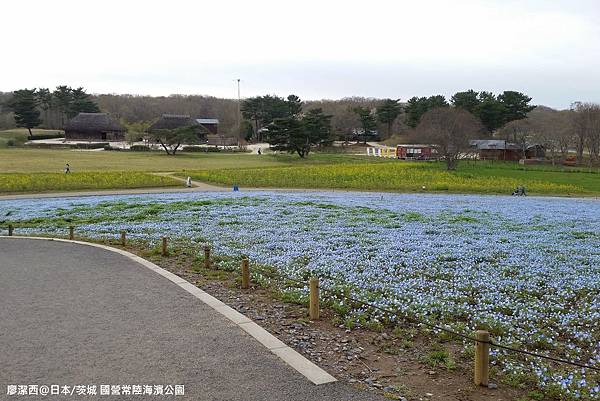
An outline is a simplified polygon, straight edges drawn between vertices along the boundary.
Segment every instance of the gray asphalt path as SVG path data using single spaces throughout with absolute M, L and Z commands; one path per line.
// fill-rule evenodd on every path
M 0 399 L 114 399 L 110 396 L 15 396 L 7 395 L 8 385 L 30 384 L 45 385 L 96 385 L 99 393 L 101 384 L 124 385 L 184 385 L 185 396 L 128 395 L 113 398 L 118 399 L 136 399 L 245 400 L 291 401 L 322 400 L 384 400 L 380 397 L 356 390 L 340 382 L 315 386 L 227 319 L 181 288 L 152 271 L 119 254 L 85 245 L 37 240 L 0 238 L 0 387 Z

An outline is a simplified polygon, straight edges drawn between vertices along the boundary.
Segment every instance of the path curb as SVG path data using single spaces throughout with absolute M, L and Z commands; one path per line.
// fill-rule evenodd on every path
M 120 254 L 166 278 L 200 300 L 233 323 L 260 343 L 290 366 L 316 385 L 334 382 L 338 380 L 291 348 L 247 317 L 199 288 L 180 277 L 136 255 L 121 249 L 115 248 L 105 245 L 81 241 L 55 238 L 20 236 L 10 236 L 0 235 L 1 239 L 20 239 L 41 240 L 63 242 L 91 246 Z

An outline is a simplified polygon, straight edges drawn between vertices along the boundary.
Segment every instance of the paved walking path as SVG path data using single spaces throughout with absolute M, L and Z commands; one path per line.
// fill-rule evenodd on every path
M 359 391 L 339 382 L 315 385 L 218 312 L 173 282 L 127 257 L 107 250 L 74 243 L 16 238 L 0 238 L 0 394 L 7 399 L 7 386 L 23 384 L 96 385 L 108 384 L 117 385 L 184 385 L 185 395 L 170 398 L 197 400 L 249 401 L 256 400 L 284 401 L 303 400 L 379 400 L 383 398 Z M 129 395 L 117 399 L 161 399 L 161 396 Z M 73 395 L 62 399 L 87 398 Z M 35 395 L 22 398 L 39 399 Z

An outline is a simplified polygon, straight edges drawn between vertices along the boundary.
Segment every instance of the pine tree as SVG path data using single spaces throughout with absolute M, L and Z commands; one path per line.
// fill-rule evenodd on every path
M 38 101 L 36 89 L 22 89 L 14 92 L 12 97 L 9 101 L 7 105 L 10 110 L 14 112 L 14 118 L 17 126 L 20 127 L 27 128 L 29 132 L 29 139 L 33 138 L 32 128 L 36 127 L 41 124 L 40 111 L 38 108 Z
M 353 108 L 353 112 L 357 114 L 361 124 L 363 132 L 363 134 L 358 136 L 362 136 L 365 143 L 367 142 L 367 138 L 374 135 L 376 131 L 377 126 L 375 118 L 370 109 L 362 106 L 357 107 Z
M 70 103 L 68 104 L 67 115 L 70 119 L 74 117 L 81 112 L 88 113 L 96 113 L 100 111 L 96 103 L 92 100 L 90 95 L 85 92 L 84 88 L 80 87 L 72 90 L 71 93 Z
M 399 103 L 399 99 L 395 100 L 391 99 L 385 99 L 382 104 L 382 105 L 377 108 L 376 113 L 378 121 L 387 125 L 387 136 L 390 137 L 393 124 L 401 112 L 402 109 Z

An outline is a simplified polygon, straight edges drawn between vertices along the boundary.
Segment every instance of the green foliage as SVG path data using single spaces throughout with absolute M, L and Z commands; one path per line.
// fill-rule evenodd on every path
M 286 99 L 276 96 L 266 95 L 245 99 L 241 104 L 241 108 L 242 116 L 246 119 L 254 122 L 254 134 L 257 135 L 257 140 L 261 141 L 259 130 L 264 127 L 272 123 L 277 119 L 293 118 L 298 116 L 301 112 L 303 104 L 299 97 L 295 95 L 289 95 Z
M 376 134 L 377 125 L 375 116 L 370 109 L 366 107 L 359 106 L 354 108 L 353 107 L 353 111 L 358 117 L 362 128 L 362 132 L 359 136 L 359 140 L 361 136 L 365 143 L 369 137 L 374 137 Z
M 499 128 L 512 121 L 526 118 L 528 113 L 536 107 L 529 105 L 531 98 L 522 93 L 514 91 L 505 91 L 501 94 L 497 96 L 490 92 L 483 91 L 478 93 L 471 89 L 463 92 L 458 92 L 452 96 L 451 101 L 454 107 L 465 109 L 480 119 L 488 132 L 493 132 Z
M 528 397 L 532 400 L 537 401 L 542 401 L 546 398 L 545 397 L 543 393 L 539 391 L 533 390 L 528 393 Z
M 298 116 L 302 111 L 303 103 L 299 97 L 295 95 L 291 94 L 287 98 L 286 104 L 288 109 L 288 112 L 289 116 Z
M 61 116 L 63 126 L 65 121 L 65 117 L 69 112 L 72 99 L 72 92 L 70 87 L 63 85 L 61 86 L 57 86 L 55 90 L 52 92 L 51 103 L 51 108 L 56 109 Z
M 70 91 L 70 100 L 67 106 L 67 117 L 72 118 L 81 112 L 88 113 L 95 113 L 100 112 L 99 108 L 93 100 L 92 100 L 90 95 L 85 92 L 84 88 L 80 87 L 75 89 L 68 88 Z
M 300 119 L 296 117 L 290 117 L 277 119 L 269 126 L 267 134 L 267 139 L 272 149 L 284 151 L 292 153 L 296 153 L 302 158 L 308 155 L 312 147 L 329 143 L 331 142 L 331 117 L 324 114 L 321 109 L 313 109 L 308 112 Z
M 505 91 L 498 96 L 498 101 L 502 103 L 505 109 L 504 122 L 506 123 L 512 121 L 526 118 L 528 113 L 535 109 L 536 106 L 529 105 L 529 102 L 533 99 L 524 94 L 516 91 Z
M 171 129 L 159 129 L 151 131 L 149 134 L 150 139 L 159 142 L 168 155 L 175 155 L 177 151 L 182 144 L 194 144 L 199 142 L 199 129 L 194 126 L 190 126 L 186 127 L 182 127 Z
M 392 99 L 385 99 L 381 105 L 376 109 L 376 114 L 378 121 L 382 123 L 387 125 L 387 136 L 390 137 L 391 135 L 392 126 L 394 122 L 402 111 L 402 107 L 399 103 L 399 99 L 394 100 Z
M 254 129 L 250 121 L 244 119 L 241 123 L 240 132 L 241 136 L 247 141 L 250 141 L 253 137 L 255 133 L 254 134 Z
M 40 114 L 38 107 L 37 93 L 36 89 L 21 89 L 23 90 L 18 90 L 13 93 L 13 97 L 7 103 L 8 108 L 13 111 L 15 121 L 18 127 L 28 128 L 30 136 L 32 136 L 31 129 L 37 126 L 41 123 Z
M 148 121 L 128 122 L 121 118 L 121 123 L 127 130 L 125 137 L 126 141 L 130 143 L 136 142 L 140 140 L 145 134 L 149 127 L 152 125 L 153 121 Z
M 456 368 L 455 362 L 448 350 L 438 345 L 437 345 L 425 356 L 425 363 L 433 368 L 439 367 L 443 367 L 448 370 L 452 370 Z
M 144 145 L 131 145 L 129 149 L 130 151 L 134 151 L 139 152 L 139 151 L 143 152 L 147 152 L 151 150 L 152 149 L 148 146 Z
M 451 103 L 454 107 L 458 107 L 464 109 L 473 114 L 475 114 L 478 106 L 480 102 L 478 98 L 478 93 L 471 89 L 470 90 L 456 93 L 451 97 Z
M 37 96 L 38 102 L 42 110 L 46 111 L 52 107 L 52 94 L 48 88 L 40 88 L 37 93 Z
M 435 95 L 428 97 L 414 97 L 409 99 L 405 108 L 406 120 L 406 124 L 414 128 L 418 125 L 423 115 L 428 111 L 438 107 L 447 107 L 449 105 L 444 96 L 440 95 Z
M 497 99 L 495 95 L 490 92 L 481 92 L 479 95 L 479 104 L 475 110 L 475 114 L 481 121 L 488 132 L 492 132 L 499 128 L 505 124 L 505 118 L 506 110 L 502 102 Z
M 17 126 L 30 129 L 41 124 L 42 120 L 40 110 L 43 111 L 44 119 L 44 124 L 48 126 L 48 120 L 51 113 L 60 118 L 59 125 L 63 127 L 67 118 L 72 118 L 81 112 L 100 112 L 99 108 L 90 95 L 81 87 L 74 89 L 68 86 L 59 86 L 52 92 L 47 88 L 34 89 L 32 90 L 24 89 L 15 91 L 11 100 L 7 103 L 8 109 L 14 111 Z

